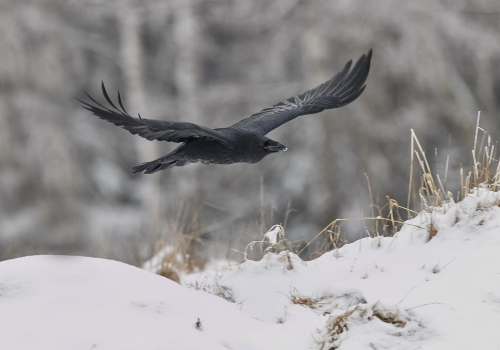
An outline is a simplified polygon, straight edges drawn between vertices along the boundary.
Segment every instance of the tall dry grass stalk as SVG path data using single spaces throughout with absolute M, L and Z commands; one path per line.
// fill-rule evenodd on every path
M 238 213 L 209 225 L 201 225 L 199 220 L 201 207 L 200 205 L 195 206 L 186 204 L 181 202 L 174 214 L 164 219 L 158 225 L 161 229 L 156 236 L 152 235 L 148 254 L 142 261 L 148 260 L 155 256 L 161 257 L 161 261 L 154 261 L 154 266 L 147 267 L 153 269 L 159 274 L 178 282 L 181 274 L 185 274 L 197 270 L 203 270 L 208 261 L 224 253 L 219 250 L 215 241 L 210 238 L 210 234 L 219 230 L 233 223 L 241 215 Z M 243 231 L 237 231 L 231 239 L 231 242 L 238 242 L 243 234 Z M 230 258 L 229 247 L 226 253 L 226 258 Z
M 500 164 L 497 157 L 498 141 L 493 143 L 491 137 L 484 129 L 480 127 L 480 112 L 478 112 L 474 141 L 474 146 L 471 152 L 472 158 L 472 164 L 469 171 L 464 170 L 463 166 L 461 166 L 460 173 L 460 190 L 455 198 L 457 202 L 462 200 L 473 188 L 480 186 L 486 186 L 494 191 L 498 191 L 500 187 Z M 421 183 L 419 188 L 420 210 L 428 210 L 434 207 L 439 207 L 445 202 L 453 199 L 453 194 L 446 190 L 449 161 L 449 153 L 447 157 L 444 184 L 442 182 L 437 165 L 435 174 L 431 169 L 425 153 L 413 129 L 411 131 L 411 147 L 412 151 L 411 164 L 412 171 L 410 175 L 408 198 L 408 208 L 410 206 L 412 193 L 413 171 L 414 153 L 418 161 L 420 168 L 420 179 Z

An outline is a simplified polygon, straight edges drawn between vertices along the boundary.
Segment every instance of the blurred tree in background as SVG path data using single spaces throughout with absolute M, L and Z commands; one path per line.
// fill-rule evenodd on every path
M 288 237 L 308 239 L 336 217 L 357 217 L 370 210 L 365 174 L 369 176 L 373 192 L 383 198 L 387 195 L 406 204 L 409 173 L 410 129 L 414 128 L 429 155 L 438 147 L 441 163 L 450 149 L 449 183 L 456 183 L 462 154 L 471 153 L 477 110 L 483 111 L 483 125 L 492 135 L 498 135 L 500 106 L 500 3 L 496 0 L 349 1 L 303 0 L 218 0 L 138 1 L 66 0 L 25 1 L 1 0 L 0 9 L 0 256 L 9 257 L 40 252 L 102 255 L 130 261 L 130 247 L 140 248 L 174 232 L 195 231 L 208 240 L 236 247 L 234 236 L 246 231 L 254 239 L 259 231 L 287 219 Z M 272 132 L 270 137 L 288 146 L 289 152 L 265 158 L 261 163 L 205 167 L 199 164 L 169 170 L 154 176 L 130 176 L 131 167 L 172 150 L 176 145 L 163 142 L 149 142 L 89 115 L 72 96 L 84 98 L 84 91 L 99 97 L 101 79 L 112 93 L 120 88 L 127 110 L 147 118 L 190 121 L 211 127 L 224 127 L 327 80 L 350 59 L 356 59 L 371 48 L 375 51 L 365 93 L 348 107 L 298 119 Z M 351 240 L 363 233 L 360 224 L 349 229 Z M 287 208 L 296 209 L 287 216 Z

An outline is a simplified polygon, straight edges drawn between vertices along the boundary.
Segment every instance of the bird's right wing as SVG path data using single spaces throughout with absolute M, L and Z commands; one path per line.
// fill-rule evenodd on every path
M 257 133 L 264 135 L 285 123 L 298 117 L 298 116 L 318 113 L 324 110 L 341 107 L 350 103 L 360 96 L 365 88 L 364 84 L 369 73 L 372 50 L 370 50 L 367 55 L 362 55 L 351 70 L 352 60 L 347 63 L 341 72 L 337 73 L 333 78 L 317 87 L 299 95 L 288 99 L 238 122 L 230 127 Z
M 141 118 L 135 118 L 129 115 L 123 106 L 119 92 L 118 93 L 118 102 L 121 109 L 117 108 L 110 99 L 103 84 L 101 86 L 104 97 L 112 108 L 106 107 L 100 104 L 89 95 L 87 95 L 95 105 L 76 99 L 83 104 L 83 108 L 88 110 L 101 119 L 112 123 L 123 128 L 133 134 L 136 134 L 148 140 L 155 140 L 175 142 L 185 142 L 192 139 L 199 138 L 205 138 L 219 142 L 230 148 L 231 148 L 230 140 L 220 132 L 209 128 L 192 123 L 154 120 Z

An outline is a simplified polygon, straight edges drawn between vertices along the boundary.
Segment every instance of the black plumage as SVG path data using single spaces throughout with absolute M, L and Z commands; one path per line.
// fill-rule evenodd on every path
M 170 153 L 155 160 L 141 164 L 132 170 L 133 174 L 143 172 L 148 174 L 176 166 L 182 166 L 192 163 L 201 162 L 205 164 L 229 164 L 242 162 L 255 163 L 272 153 L 288 150 L 285 146 L 278 142 L 265 137 L 266 134 L 285 123 L 302 115 L 313 114 L 329 109 L 341 107 L 350 103 L 360 96 L 365 88 L 365 82 L 369 73 L 372 50 L 362 56 L 351 69 L 352 61 L 347 62 L 342 71 L 336 74 L 333 78 L 317 87 L 299 95 L 288 99 L 225 128 L 214 129 L 187 122 L 160 121 L 130 116 L 124 108 L 119 91 L 118 95 L 118 107 L 110 100 L 103 83 L 102 88 L 103 95 L 110 106 L 106 107 L 99 103 L 87 94 L 90 99 L 95 105 L 79 100 L 84 105 L 83 107 L 102 119 L 122 127 L 132 133 L 150 140 L 177 142 L 182 144 Z

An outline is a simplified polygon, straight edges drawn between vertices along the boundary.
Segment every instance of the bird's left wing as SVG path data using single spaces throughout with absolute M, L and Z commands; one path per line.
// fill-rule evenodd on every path
M 163 121 L 141 118 L 139 114 L 138 118 L 131 117 L 123 106 L 120 94 L 118 93 L 118 101 L 120 108 L 116 107 L 109 97 L 102 82 L 101 88 L 104 96 L 110 106 L 110 108 L 104 106 L 95 100 L 89 95 L 87 95 L 95 105 L 76 99 L 83 104 L 83 108 L 88 110 L 101 119 L 112 123 L 125 129 L 131 133 L 136 134 L 148 140 L 154 140 L 176 142 L 185 142 L 192 139 L 199 138 L 205 138 L 219 142 L 223 144 L 227 147 L 231 148 L 231 140 L 225 135 L 219 131 L 192 123 L 186 122 Z
M 230 127 L 257 133 L 264 135 L 285 123 L 298 117 L 298 116 L 318 113 L 324 110 L 341 107 L 350 103 L 360 96 L 365 88 L 364 84 L 369 73 L 372 50 L 370 50 L 367 55 L 362 55 L 351 70 L 352 60 L 347 63 L 341 72 L 337 73 L 333 78 L 317 87 L 299 95 L 288 99 L 238 122 Z

